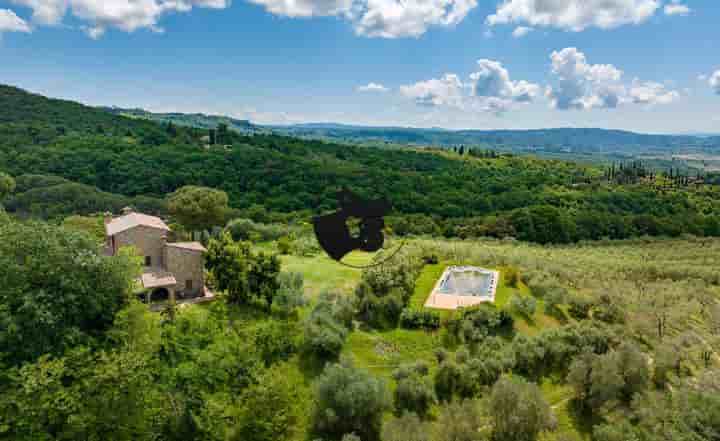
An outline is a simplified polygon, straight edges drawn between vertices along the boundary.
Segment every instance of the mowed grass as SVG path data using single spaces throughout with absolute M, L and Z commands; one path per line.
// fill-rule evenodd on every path
M 418 330 L 408 330 L 400 328 L 386 331 L 370 331 L 356 330 L 350 334 L 341 356 L 351 359 L 356 366 L 363 368 L 390 381 L 392 372 L 401 365 L 424 361 L 431 365 L 435 363 L 435 350 L 442 347 L 439 333 L 430 333 Z
M 323 253 L 312 257 L 303 257 L 288 255 L 281 255 L 282 271 L 303 273 L 305 294 L 309 300 L 314 300 L 321 292 L 333 290 L 350 293 L 360 280 L 361 270 L 343 265 L 333 260 Z M 346 263 L 355 266 L 364 266 L 371 262 L 373 254 L 358 251 L 351 253 L 342 260 Z

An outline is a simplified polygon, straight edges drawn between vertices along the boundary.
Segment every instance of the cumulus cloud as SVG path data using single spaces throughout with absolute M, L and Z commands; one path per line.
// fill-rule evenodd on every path
M 440 79 L 433 79 L 406 86 L 401 86 L 400 90 L 402 95 L 413 100 L 418 104 L 424 106 L 444 106 L 495 113 L 502 113 L 511 109 L 514 104 L 532 102 L 540 93 L 540 86 L 523 80 L 513 82 L 507 69 L 498 61 L 482 59 L 477 62 L 478 70 L 470 74 L 467 82 L 462 82 L 457 74 L 446 74 Z
M 566 48 L 558 52 L 554 51 L 551 55 L 552 65 L 552 72 L 558 79 L 558 85 L 547 89 L 547 95 L 551 102 L 552 107 L 563 110 L 572 109 L 611 108 L 617 107 L 624 92 L 624 88 L 620 82 L 623 72 L 611 65 L 592 65 L 588 63 L 584 54 L 575 48 Z
M 530 102 L 539 94 L 540 90 L 539 86 L 523 80 L 519 81 L 515 81 L 511 80 L 509 73 L 500 62 L 484 59 L 482 59 L 477 62 L 479 69 L 470 75 L 471 85 L 471 95 L 475 97 L 504 99 L 516 102 Z
M 609 29 L 628 24 L 639 24 L 653 16 L 660 6 L 660 0 L 505 0 L 498 7 L 495 13 L 487 17 L 487 23 L 491 25 L 518 23 L 524 23 L 534 26 L 553 27 L 577 32 L 592 27 L 604 29 Z
M 404 97 L 412 99 L 417 104 L 421 106 L 433 107 L 438 106 L 446 106 L 459 108 L 463 108 L 463 84 L 458 76 L 454 74 L 449 73 L 444 75 L 439 79 L 432 79 L 415 83 L 411 85 L 405 85 L 400 87 L 400 92 Z
M 159 32 L 163 29 L 157 24 L 163 15 L 173 12 L 189 12 L 194 7 L 221 9 L 230 7 L 230 0 L 72 0 L 11 0 L 14 4 L 32 9 L 32 22 L 44 25 L 53 25 L 61 23 L 68 13 L 85 23 L 81 28 L 92 38 L 100 38 L 109 27 L 129 32 L 144 28 Z
M 4 32 L 23 32 L 27 33 L 31 32 L 31 28 L 24 20 L 19 17 L 12 11 L 8 9 L 0 9 L 0 35 Z
M 354 3 L 352 9 L 348 11 L 347 16 L 352 22 L 355 32 L 359 35 L 371 37 L 393 38 L 404 37 L 417 37 L 423 34 L 432 26 L 447 27 L 453 26 L 461 22 L 473 8 L 477 7 L 477 0 L 363 0 Z
M 664 7 L 664 11 L 665 15 L 687 15 L 692 11 L 688 6 L 681 3 L 681 0 L 672 0 L 670 4 L 666 4 Z
M 709 78 L 708 81 L 711 87 L 712 87 L 716 94 L 720 95 L 720 70 L 718 70 L 712 74 Z
M 622 82 L 623 72 L 612 64 L 588 64 L 585 54 L 574 48 L 566 48 L 560 51 L 555 51 L 551 54 L 552 68 L 552 75 L 557 78 L 557 85 L 546 88 L 546 94 L 553 108 L 564 110 L 574 109 L 579 110 L 587 110 L 595 108 L 615 108 L 622 104 L 629 103 L 652 105 L 670 103 L 679 97 L 679 93 L 668 89 L 662 84 L 654 82 L 642 82 L 636 78 L 629 87 Z
M 389 89 L 383 85 L 378 83 L 371 82 L 366 85 L 360 86 L 357 89 L 358 92 L 387 92 Z
M 665 85 L 655 82 L 640 82 L 639 80 L 635 80 L 632 86 L 629 90 L 629 96 L 633 103 L 638 104 L 652 105 L 659 104 L 670 104 L 681 96 L 677 91 L 667 89 Z
M 529 33 L 533 31 L 533 28 L 525 26 L 519 26 L 512 32 L 512 36 L 516 38 L 521 38 L 529 34 Z
M 273 14 L 291 17 L 332 16 L 348 13 L 352 6 L 352 0 L 248 0 L 253 3 L 262 6 L 269 12 Z

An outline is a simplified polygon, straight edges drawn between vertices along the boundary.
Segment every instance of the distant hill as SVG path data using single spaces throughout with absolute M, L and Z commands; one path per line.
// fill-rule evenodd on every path
M 454 237 L 494 236 L 538 242 L 566 242 L 607 237 L 617 239 L 647 235 L 720 235 L 718 188 L 707 186 L 695 189 L 687 175 L 681 180 L 675 167 L 673 179 L 622 181 L 608 178 L 609 169 L 574 163 L 467 147 L 454 152 L 439 149 L 401 148 L 379 148 L 278 134 L 278 130 L 248 134 L 233 130 L 218 130 L 211 136 L 208 129 L 195 126 L 215 122 L 205 116 L 174 114 L 172 121 L 190 121 L 193 127 L 150 120 L 146 113 L 111 111 L 39 96 L 11 87 L 0 87 L 0 170 L 18 178 L 19 190 L 4 203 L 13 212 L 36 216 L 61 217 L 71 213 L 92 213 L 130 204 L 146 211 L 163 211 L 163 197 L 184 185 L 201 185 L 227 191 L 231 207 L 228 218 L 245 217 L 260 222 L 308 221 L 313 215 L 337 209 L 337 190 L 347 186 L 364 198 L 385 196 L 393 202 L 393 214 L 386 220 L 394 232 Z M 327 129 L 303 128 L 311 134 L 323 130 L 365 136 L 411 137 L 419 143 L 435 137 L 496 136 L 488 142 L 518 143 L 555 137 L 567 145 L 587 140 L 620 146 L 623 139 L 640 143 L 655 139 L 658 144 L 671 145 L 670 140 L 701 141 L 692 137 L 667 137 L 588 129 L 583 130 L 509 131 L 488 132 L 429 129 L 333 127 Z M 638 177 L 643 168 L 633 161 L 621 174 Z
M 594 128 L 557 128 L 533 130 L 456 130 L 389 127 L 367 127 L 320 123 L 322 124 L 304 124 L 289 126 L 272 126 L 274 130 L 291 135 L 360 142 L 382 142 L 386 143 L 443 146 L 447 147 L 463 145 L 490 148 L 498 148 L 516 151 L 541 151 L 575 153 L 633 153 L 664 152 L 682 149 L 712 150 L 720 149 L 720 136 L 662 135 L 643 134 L 626 131 Z
M 252 133 L 264 130 L 261 127 L 254 125 L 248 120 L 242 120 L 220 115 L 208 115 L 200 113 L 155 113 L 147 111 L 143 109 L 126 109 L 115 107 L 101 107 L 100 109 L 113 114 L 132 118 L 145 119 L 163 123 L 171 122 L 176 125 L 190 127 L 210 129 L 215 128 L 222 123 L 227 124 L 229 128 L 242 133 Z

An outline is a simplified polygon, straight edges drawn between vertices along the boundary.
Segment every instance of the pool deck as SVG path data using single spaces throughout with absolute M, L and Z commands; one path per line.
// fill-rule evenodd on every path
M 481 271 L 492 273 L 493 275 L 490 288 L 490 296 L 455 295 L 445 294 L 438 292 L 441 282 L 447 277 L 449 272 L 452 271 L 453 267 L 447 267 L 436 283 L 424 306 L 428 308 L 452 310 L 474 306 L 484 303 L 490 303 L 494 302 L 500 275 L 499 271 L 493 271 L 478 267 L 477 269 Z

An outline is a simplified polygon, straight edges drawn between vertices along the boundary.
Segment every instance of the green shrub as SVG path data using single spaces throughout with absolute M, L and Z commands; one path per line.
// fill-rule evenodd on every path
M 503 274 L 504 280 L 506 285 L 510 287 L 517 287 L 520 280 L 520 274 L 518 269 L 513 267 L 509 267 L 503 270 Z
M 531 296 L 525 296 L 514 294 L 510 300 L 510 307 L 516 312 L 526 317 L 531 317 L 535 314 L 537 306 L 537 302 L 535 298 Z
M 440 328 L 440 314 L 436 311 L 422 309 L 420 310 L 405 308 L 402 312 L 400 318 L 400 324 L 403 328 L 410 329 L 421 329 L 432 330 Z

